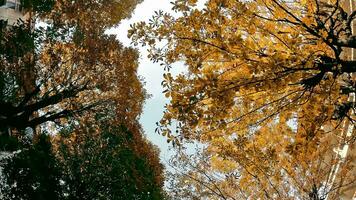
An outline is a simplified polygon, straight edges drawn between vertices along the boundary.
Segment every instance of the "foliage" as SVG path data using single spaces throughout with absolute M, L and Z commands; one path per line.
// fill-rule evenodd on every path
M 137 50 L 123 46 L 114 36 L 105 34 L 107 29 L 116 25 L 122 20 L 129 17 L 140 0 L 57 0 L 21 0 L 24 15 L 29 17 L 10 27 L 5 21 L 0 19 L 0 150 L 12 156 L 5 158 L 0 158 L 3 175 L 0 179 L 0 197 L 6 199 L 163 199 L 163 188 L 162 166 L 159 161 L 157 148 L 144 139 L 138 120 L 146 94 L 140 78 L 137 74 L 138 58 Z
M 52 145 L 50 141 L 50 137 L 43 134 L 37 138 L 33 145 L 23 148 L 18 152 L 14 153 L 5 160 L 2 158 L 3 165 L 2 166 L 2 179 L 6 181 L 1 181 L 0 192 L 3 195 L 1 199 L 36 199 L 41 200 L 54 199 L 52 200 L 61 199 L 62 195 L 63 195 L 60 183 L 61 173 L 61 168 L 55 156 L 52 151 Z
M 2 129 L 8 127 L 22 130 L 28 127 L 34 128 L 41 124 L 50 121 L 64 125 L 60 119 L 82 115 L 87 111 L 102 110 L 109 106 L 105 104 L 112 104 L 116 106 L 117 114 L 127 121 L 135 120 L 140 113 L 145 94 L 137 74 L 137 64 L 138 54 L 136 50 L 124 47 L 114 36 L 109 36 L 104 33 L 107 28 L 119 23 L 122 19 L 129 17 L 134 8 L 141 1 L 53 1 L 53 5 L 44 12 L 36 11 L 37 7 L 50 6 L 46 2 L 38 1 L 26 1 L 28 5 L 27 15 L 31 17 L 9 28 L 2 26 L 1 33 L 1 56 L 0 75 L 11 81 L 11 96 L 16 96 L 16 99 L 1 99 L 0 106 L 5 108 L 0 111 L 0 125 Z M 37 20 L 42 20 L 42 25 L 33 27 L 33 23 Z
M 56 1 L 54 0 L 21 0 L 20 3 L 21 7 L 26 10 L 30 10 L 34 11 L 38 13 L 49 12 L 52 10 L 54 5 Z
M 82 129 L 77 129 L 76 133 L 65 136 L 59 138 L 58 154 L 64 169 L 64 175 L 63 180 L 66 187 L 65 194 L 67 199 L 145 199 L 149 200 L 162 199 L 162 189 L 163 179 L 160 177 L 162 173 L 162 167 L 158 159 L 158 152 L 153 150 L 151 145 L 146 141 L 145 142 L 140 134 L 135 136 L 125 126 L 113 126 L 104 122 L 98 127 L 88 125 Z M 138 152 L 137 149 L 143 149 L 144 152 Z
M 344 139 L 351 147 L 355 138 L 344 138 L 341 124 L 346 119 L 352 123 L 356 122 L 352 111 L 356 109 L 348 94 L 355 92 L 355 79 L 352 75 L 356 68 L 356 62 L 348 56 L 351 49 L 356 49 L 356 36 L 352 34 L 351 25 L 355 18 L 356 11 L 350 12 L 344 9 L 340 2 L 323 0 L 309 1 L 258 0 L 248 1 L 224 0 L 208 0 L 203 9 L 196 8 L 196 1 L 173 1 L 173 11 L 178 12 L 178 18 L 168 13 L 157 12 L 148 23 L 142 22 L 132 25 L 129 35 L 135 44 L 149 45 L 149 56 L 153 61 L 162 63 L 168 70 L 172 63 L 183 61 L 188 67 L 188 72 L 180 74 L 174 78 L 168 71 L 164 76 L 162 84 L 165 88 L 164 92 L 170 100 L 157 131 L 175 144 L 180 144 L 184 141 L 197 141 L 205 145 L 204 154 L 208 155 L 209 165 L 204 168 L 204 172 L 214 172 L 226 175 L 219 181 L 228 197 L 220 199 L 261 198 L 308 198 L 316 194 L 323 196 L 328 194 L 338 196 L 338 188 L 347 186 L 355 181 L 351 173 L 353 169 L 350 156 L 343 160 L 340 168 L 342 181 L 330 183 L 328 177 L 333 166 L 340 161 L 333 150 Z M 176 135 L 172 131 L 172 127 L 178 130 Z M 198 177 L 199 171 L 192 170 Z M 343 139 L 339 140 L 335 134 Z M 198 163 L 199 159 L 192 162 Z
M 3 199 L 67 199 L 71 200 L 80 199 L 131 199 L 154 200 L 163 199 L 163 181 L 162 172 L 163 168 L 158 159 L 158 152 L 149 142 L 144 140 L 139 132 L 134 134 L 123 126 L 113 126 L 103 122 L 99 127 L 87 125 L 81 125 L 83 129 L 77 128 L 75 133 L 64 133 L 53 138 L 47 135 L 42 134 L 32 142 L 22 145 L 18 142 L 20 151 L 16 151 L 6 158 L 2 158 L 2 178 L 0 193 Z

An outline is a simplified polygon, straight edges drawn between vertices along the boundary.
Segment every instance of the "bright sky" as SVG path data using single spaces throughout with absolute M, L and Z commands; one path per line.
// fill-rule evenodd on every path
M 140 120 L 146 135 L 149 140 L 160 148 L 161 152 L 161 159 L 163 164 L 169 157 L 168 149 L 169 145 L 166 141 L 166 138 L 155 133 L 156 124 L 161 118 L 163 114 L 164 106 L 168 101 L 162 93 L 163 90 L 160 83 L 163 81 L 163 75 L 164 71 L 163 67 L 156 63 L 152 63 L 147 57 L 147 49 L 142 47 L 138 47 L 141 55 L 140 58 L 140 63 L 138 71 L 139 75 L 143 76 L 146 83 L 145 88 L 152 97 L 146 101 L 143 113 Z M 130 24 L 141 21 L 148 21 L 152 16 L 156 10 L 170 11 L 171 7 L 170 0 L 144 0 L 144 2 L 138 5 L 131 19 L 122 21 L 118 28 L 111 29 L 108 33 L 111 34 L 116 34 L 118 39 L 126 46 L 130 46 L 130 39 L 127 38 L 127 34 Z M 172 69 L 173 73 L 177 73 L 184 68 L 183 66 Z
M 172 154 L 168 150 L 171 145 L 166 142 L 166 138 L 155 133 L 156 123 L 161 119 L 164 110 L 164 106 L 168 101 L 162 92 L 161 82 L 163 81 L 163 75 L 164 71 L 163 67 L 158 64 L 160 63 L 152 63 L 147 57 L 147 49 L 140 46 L 138 46 L 141 56 L 140 56 L 138 72 L 140 76 L 144 77 L 146 83 L 145 87 L 148 93 L 152 95 L 152 98 L 146 100 L 145 106 L 140 121 L 147 137 L 151 142 L 159 147 L 161 151 L 161 155 L 160 155 L 162 163 L 166 163 Z M 154 11 L 162 10 L 168 12 L 171 10 L 172 5 L 170 2 L 174 0 L 144 0 L 144 2 L 138 5 L 132 16 L 129 20 L 124 20 L 119 26 L 108 31 L 109 34 L 115 34 L 120 41 L 126 46 L 132 46 L 130 40 L 127 36 L 127 32 L 130 28 L 130 24 L 137 22 L 144 21 L 148 22 L 149 19 L 154 15 Z M 176 74 L 183 72 L 185 68 L 183 65 L 175 64 L 169 73 Z M 201 8 L 206 0 L 198 0 L 198 8 Z

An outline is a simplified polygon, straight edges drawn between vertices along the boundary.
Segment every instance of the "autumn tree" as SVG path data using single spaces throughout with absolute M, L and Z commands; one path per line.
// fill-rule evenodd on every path
M 117 24 L 123 19 L 129 17 L 135 7 L 140 1 L 123 0 L 117 1 L 28 1 L 24 0 L 21 5 L 29 18 L 9 28 L 3 20 L 0 37 L 1 41 L 1 97 L 0 126 L 2 130 L 10 128 L 22 130 L 29 126 L 34 129 L 39 125 L 49 121 L 60 122 L 60 119 L 82 115 L 85 111 L 103 110 L 107 103 L 116 105 L 117 113 L 124 119 L 135 119 L 139 114 L 144 96 L 141 83 L 136 73 L 138 53 L 134 49 L 125 47 L 112 36 L 106 35 L 104 30 Z M 35 27 L 34 23 L 39 21 L 43 24 Z
M 169 160 L 168 165 L 171 170 L 167 170 L 166 179 L 166 186 L 171 199 L 177 199 L 186 200 L 191 199 L 195 200 L 210 199 L 232 199 L 235 197 L 238 199 L 244 199 L 245 196 L 240 196 L 240 193 L 236 192 L 237 187 L 230 187 L 235 185 L 227 185 L 225 181 L 225 174 L 212 170 L 211 171 L 210 157 L 207 153 L 198 148 L 194 149 L 194 154 L 181 151 L 177 152 L 174 157 Z M 232 194 L 228 194 L 229 190 Z M 227 164 L 225 168 L 229 167 Z M 221 164 L 225 165 L 226 163 Z
M 117 200 L 124 199 L 159 200 L 164 199 L 162 174 L 163 168 L 158 158 L 159 151 L 143 137 L 137 123 L 135 128 L 131 127 L 135 132 L 129 130 L 123 125 L 113 125 L 113 121 L 97 117 L 101 124 L 82 124 L 78 127 L 68 127 L 55 137 L 42 134 L 33 142 L 29 141 L 25 146 L 22 141 L 15 143 L 22 148 L 6 158 L 1 158 L 2 175 L 0 185 L 0 197 L 7 200 L 18 199 L 67 199 L 71 200 L 80 199 L 104 199 Z
M 11 155 L 9 155 L 5 158 L 1 157 L 1 171 L 0 194 L 1 199 L 9 200 L 16 199 L 34 199 L 43 200 L 52 199 L 54 200 L 63 199 L 63 190 L 60 181 L 62 178 L 62 174 L 61 165 L 52 150 L 52 145 L 49 136 L 43 134 L 34 141 L 32 145 L 24 145 L 23 142 L 17 141 L 17 148 L 23 147 L 20 151 L 17 151 Z
M 168 13 L 157 12 L 148 23 L 142 22 L 134 24 L 129 34 L 135 44 L 149 45 L 149 56 L 153 61 L 160 62 L 169 69 L 172 63 L 183 62 L 189 70 L 174 77 L 168 71 L 164 76 L 165 95 L 171 99 L 157 130 L 175 144 L 194 141 L 206 146 L 203 153 L 209 155 L 209 165 L 205 170 L 225 174 L 225 178 L 220 181 L 228 188 L 240 188 L 233 191 L 234 195 L 246 195 L 246 198 L 307 198 L 318 199 L 327 195 L 337 197 L 341 188 L 354 183 L 352 157 L 343 158 L 340 168 L 343 179 L 339 182 L 331 182 L 328 177 L 336 163 L 340 163 L 341 159 L 332 151 L 343 141 L 352 147 L 355 136 L 344 138 L 342 122 L 347 120 L 354 125 L 354 104 L 355 80 L 354 75 L 356 63 L 349 54 L 356 48 L 355 37 L 352 27 L 356 17 L 356 11 L 350 11 L 343 7 L 344 2 L 323 0 L 309 1 L 256 0 L 250 1 L 222 0 L 208 0 L 202 10 L 196 7 L 196 0 L 188 1 L 176 0 L 173 4 L 173 10 L 179 14 L 175 17 Z M 172 127 L 176 129 L 178 134 L 172 133 Z M 244 198 L 229 195 L 236 199 Z
M 159 161 L 157 149 L 144 138 L 138 120 L 146 94 L 140 78 L 137 74 L 138 58 L 137 50 L 125 47 L 113 36 L 105 33 L 108 28 L 115 26 L 122 20 L 129 17 L 140 0 L 22 0 L 21 6 L 27 18 L 13 25 L 1 20 L 0 43 L 0 149 L 10 155 L 9 159 L 0 158 L 0 167 L 5 176 L 0 178 L 0 197 L 7 199 L 162 199 L 162 188 L 163 182 L 162 167 Z
M 140 130 L 132 128 L 129 130 L 124 126 L 109 124 L 109 121 L 102 121 L 99 126 L 95 125 L 85 124 L 82 128 L 76 129 L 76 133 L 64 134 L 57 138 L 58 142 L 57 150 L 61 165 L 63 166 L 63 180 L 65 199 L 109 199 L 131 199 L 154 200 L 163 199 L 163 181 L 162 172 L 163 168 L 158 158 L 158 153 L 152 145 L 142 137 Z

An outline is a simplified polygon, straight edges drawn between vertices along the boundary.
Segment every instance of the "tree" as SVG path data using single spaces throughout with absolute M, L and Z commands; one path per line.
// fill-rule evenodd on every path
M 236 192 L 236 187 L 230 187 L 235 185 L 227 185 L 224 181 L 224 174 L 219 173 L 209 169 L 210 165 L 210 161 L 209 155 L 204 153 L 198 149 L 195 149 L 195 154 L 190 154 L 184 153 L 181 151 L 176 153 L 175 157 L 172 157 L 168 164 L 172 169 L 171 171 L 167 171 L 167 188 L 172 199 L 180 199 L 184 200 L 189 199 L 199 200 L 206 199 L 234 199 L 235 196 L 237 200 L 238 199 L 244 199 L 247 197 L 242 195 L 238 192 Z M 229 190 L 232 194 L 227 193 Z
M 135 44 L 149 45 L 150 59 L 162 63 L 168 70 L 172 63 L 183 61 L 188 68 L 188 72 L 173 77 L 170 73 L 166 73 L 162 85 L 166 88 L 165 95 L 171 99 L 157 130 L 175 144 L 180 144 L 184 141 L 197 141 L 206 145 L 205 153 L 210 155 L 210 166 L 207 171 L 214 171 L 225 174 L 224 185 L 237 186 L 250 197 L 271 198 L 293 197 L 308 198 L 325 189 L 321 195 L 338 195 L 339 189 L 354 182 L 351 173 L 353 167 L 348 156 L 344 161 L 340 171 L 344 179 L 337 183 L 329 183 L 328 176 L 334 164 L 341 160 L 332 151 L 340 143 L 333 135 L 342 135 L 342 122 L 346 119 L 352 124 L 356 121 L 353 114 L 355 107 L 348 95 L 355 92 L 355 79 L 352 75 L 356 68 L 356 62 L 349 57 L 347 52 L 356 48 L 355 37 L 352 33 L 352 24 L 356 15 L 356 11 L 346 11 L 340 1 L 301 1 L 263 0 L 246 1 L 226 0 L 208 0 L 203 9 L 195 8 L 197 0 L 189 1 L 176 0 L 173 4 L 173 10 L 180 13 L 179 17 L 174 17 L 168 13 L 158 12 L 148 24 L 141 22 L 133 25 L 129 35 Z M 229 173 L 238 173 L 237 177 L 229 181 Z M 353 144 L 354 133 L 351 138 L 342 138 Z M 230 168 L 226 172 L 221 163 L 226 163 Z M 178 134 L 174 134 L 171 129 L 174 124 L 176 129 Z
M 62 199 L 63 195 L 62 188 L 60 184 L 60 180 L 62 177 L 60 164 L 52 151 L 52 146 L 49 136 L 42 134 L 37 138 L 33 145 L 28 146 L 19 151 L 14 153 L 6 159 L 1 158 L 2 162 L 1 169 L 2 176 L 1 179 L 0 190 L 1 198 L 6 200 L 19 199 L 36 199 L 40 200 L 53 199 L 53 200 Z
M 163 199 L 163 181 L 162 172 L 163 168 L 159 161 L 157 148 L 144 139 L 138 120 L 146 94 L 140 78 L 137 74 L 138 58 L 137 50 L 125 47 L 111 35 L 106 35 L 105 31 L 131 15 L 132 11 L 141 0 L 57 0 L 21 0 L 21 7 L 29 18 L 9 27 L 6 22 L 0 19 L 0 150 L 12 155 L 7 159 L 0 157 L 1 172 L 4 172 L 4 177 L 0 177 L 0 198 L 11 199 Z
M 114 126 L 112 121 L 101 121 L 100 128 L 87 124 L 80 129 L 76 129 L 76 134 L 63 135 L 58 138 L 58 156 L 64 169 L 63 174 L 63 180 L 65 199 L 69 199 L 73 200 L 78 199 L 131 199 L 154 200 L 163 199 L 163 181 L 162 172 L 163 168 L 158 159 L 158 153 L 148 141 L 145 141 L 140 132 L 133 132 L 129 130 L 124 126 Z
M 23 1 L 24 8 L 30 17 L 25 21 L 9 28 L 2 26 L 0 37 L 1 41 L 1 62 L 0 69 L 3 85 L 1 93 L 3 94 L 0 103 L 1 108 L 0 115 L 0 129 L 12 128 L 23 130 L 27 127 L 35 128 L 39 125 L 49 121 L 60 122 L 60 119 L 82 115 L 87 111 L 104 109 L 108 103 L 116 105 L 117 113 L 125 119 L 129 118 L 134 119 L 139 115 L 143 100 L 145 96 L 139 79 L 136 73 L 138 53 L 134 49 L 125 47 L 112 36 L 105 35 L 105 30 L 129 16 L 135 7 L 141 1 L 129 1 Z M 38 19 L 44 22 L 45 26 L 33 27 L 33 23 Z
M 34 142 L 28 141 L 27 145 L 23 145 L 23 141 L 16 144 L 21 146 L 21 151 L 16 151 L 6 158 L 1 158 L 2 176 L 0 186 L 0 197 L 7 200 L 18 199 L 67 199 L 71 200 L 80 199 L 132 199 L 153 200 L 164 199 L 162 174 L 163 168 L 158 158 L 159 150 L 142 137 L 139 129 L 132 129 L 138 132 L 131 132 L 124 126 L 114 126 L 112 121 L 101 121 L 100 125 L 81 124 L 81 128 L 69 129 L 56 136 L 51 136 L 43 134 L 39 135 Z
M 331 185 L 332 176 L 336 165 L 339 161 L 335 152 L 330 151 L 326 152 L 316 152 L 309 155 L 316 160 L 311 161 L 308 156 L 294 158 L 290 155 L 288 160 L 281 156 L 269 155 L 255 147 L 248 149 L 245 145 L 237 148 L 239 150 L 233 150 L 234 146 L 225 145 L 226 151 L 220 151 L 219 154 L 213 154 L 210 149 L 203 148 L 195 150 L 194 154 L 180 151 L 171 159 L 170 164 L 172 170 L 166 175 L 167 179 L 167 190 L 171 197 L 179 197 L 179 199 L 213 199 L 226 200 L 259 198 L 264 199 L 308 199 L 312 200 L 329 199 L 339 199 L 344 188 L 352 187 L 355 181 L 352 175 L 352 170 L 351 157 L 347 160 L 345 165 L 340 165 L 340 173 L 341 181 L 338 179 Z M 319 153 L 318 157 L 314 155 Z

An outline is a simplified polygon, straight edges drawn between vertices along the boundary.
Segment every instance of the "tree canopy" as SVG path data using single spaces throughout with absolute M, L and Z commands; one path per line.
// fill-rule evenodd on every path
M 138 121 L 146 95 L 142 80 L 137 73 L 139 53 L 136 49 L 124 46 L 114 36 L 104 33 L 108 28 L 118 25 L 122 20 L 130 17 L 135 7 L 142 0 L 21 0 L 21 7 L 25 17 L 16 24 L 9 24 L 4 20 L 0 20 L 0 147 L 1 154 L 0 161 L 0 199 L 66 199 L 70 200 L 81 199 L 138 199 L 153 200 L 164 199 L 163 184 L 163 167 L 160 163 L 158 149 L 145 138 Z
M 87 125 L 81 129 L 77 129 L 76 134 L 71 134 L 57 138 L 59 140 L 57 150 L 64 170 L 63 182 L 66 187 L 64 191 L 68 199 L 108 199 L 116 199 L 120 200 L 131 199 L 154 200 L 163 199 L 163 178 L 162 174 L 163 168 L 158 158 L 159 151 L 142 136 L 139 127 L 131 127 L 131 131 L 124 126 L 118 126 L 110 125 L 109 121 L 100 123 L 100 127 Z
M 138 52 L 134 49 L 125 47 L 113 37 L 104 33 L 107 28 L 119 23 L 123 19 L 129 16 L 139 1 L 53 1 L 52 5 L 41 1 L 25 1 L 24 5 L 27 9 L 27 15 L 31 17 L 10 28 L 2 25 L 1 34 L 1 59 L 2 97 L 0 104 L 2 108 L 0 112 L 0 128 L 12 127 L 21 130 L 27 127 L 33 128 L 47 121 L 56 121 L 60 119 L 80 115 L 87 110 L 102 110 L 109 104 L 113 104 L 118 114 L 124 119 L 136 119 L 141 111 L 142 102 L 145 96 L 140 80 L 137 75 L 137 64 Z M 44 24 L 33 27 L 33 23 L 39 20 Z M 40 8 L 47 12 L 39 12 Z
M 9 157 L 1 158 L 0 197 L 7 199 L 170 199 L 221 199 L 225 200 L 250 199 L 338 199 L 343 192 L 356 184 L 354 155 L 345 153 L 345 146 L 353 150 L 355 143 L 355 123 L 356 63 L 355 58 L 356 40 L 355 29 L 356 10 L 350 10 L 352 1 L 334 0 L 207 0 L 202 8 L 197 6 L 198 0 L 173 0 L 172 5 L 174 14 L 157 11 L 148 22 L 139 22 L 132 25 L 128 33 L 134 45 L 148 46 L 148 57 L 166 68 L 163 85 L 165 96 L 170 99 L 156 130 L 176 147 L 176 155 L 169 161 L 174 173 L 167 172 L 167 197 L 163 190 L 163 168 L 158 159 L 159 150 L 145 139 L 138 120 L 147 94 L 137 73 L 139 53 L 137 49 L 123 46 L 114 36 L 105 32 L 130 16 L 135 8 L 143 0 L 21 0 L 21 12 L 26 15 L 16 24 L 8 24 L 6 20 L 0 20 L 0 149 Z M 175 76 L 169 72 L 174 63 L 183 63 L 188 70 Z M 189 144 L 193 144 L 197 147 L 193 152 Z
M 135 132 L 130 131 L 124 126 L 109 124 L 109 121 L 102 121 L 100 125 L 81 124 L 81 128 L 75 127 L 75 133 L 68 130 L 54 137 L 42 134 L 32 142 L 26 145 L 18 143 L 20 150 L 5 159 L 1 158 L 2 175 L 0 185 L 0 198 L 9 200 L 16 199 L 65 199 L 72 200 L 91 199 L 124 200 L 128 199 L 153 200 L 164 199 L 162 174 L 163 168 L 158 158 L 159 151 L 142 136 L 139 127 L 132 128 Z
M 182 62 L 188 67 L 188 71 L 175 77 L 168 72 L 164 75 L 165 96 L 171 98 L 157 130 L 175 144 L 181 144 L 185 142 L 198 142 L 204 146 L 204 154 L 209 160 L 208 165 L 202 164 L 193 171 L 197 177 L 201 168 L 205 169 L 204 173 L 215 172 L 219 175 L 218 185 L 224 188 L 222 199 L 265 198 L 308 198 L 313 195 L 322 198 L 329 194 L 338 197 L 339 188 L 353 183 L 351 157 L 345 159 L 341 167 L 344 180 L 337 183 L 329 183 L 328 176 L 332 167 L 339 161 L 333 150 L 343 140 L 347 140 L 349 145 L 353 145 L 354 133 L 350 139 L 343 136 L 342 124 L 346 118 L 353 125 L 355 121 L 354 111 L 356 106 L 352 100 L 355 90 L 355 71 L 356 63 L 350 55 L 351 49 L 356 49 L 355 36 L 352 30 L 352 24 L 356 17 L 356 11 L 349 11 L 343 6 L 344 2 L 320 0 L 310 1 L 255 0 L 251 1 L 227 0 L 208 0 L 202 10 L 196 7 L 197 0 L 187 1 L 175 0 L 173 10 L 178 13 L 175 17 L 169 13 L 157 12 L 149 22 L 140 22 L 132 25 L 129 35 L 135 44 L 149 45 L 149 58 L 156 62 L 161 62 L 168 70 L 173 63 Z M 193 164 L 200 163 L 194 159 Z

